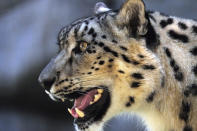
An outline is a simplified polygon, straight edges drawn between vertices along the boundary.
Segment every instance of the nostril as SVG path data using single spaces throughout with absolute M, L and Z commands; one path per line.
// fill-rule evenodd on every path
M 55 81 L 55 78 L 51 79 L 48 79 L 43 81 L 42 84 L 47 91 L 49 91 L 51 87 Z

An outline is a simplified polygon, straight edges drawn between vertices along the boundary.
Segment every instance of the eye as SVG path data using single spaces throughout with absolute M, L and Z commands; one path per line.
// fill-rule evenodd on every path
M 79 41 L 78 40 L 77 45 L 73 50 L 74 53 L 77 54 L 81 54 L 85 52 L 88 47 L 88 43 L 84 41 Z
M 79 43 L 80 49 L 82 52 L 86 51 L 87 47 L 88 47 L 88 43 L 83 41 L 82 41 Z

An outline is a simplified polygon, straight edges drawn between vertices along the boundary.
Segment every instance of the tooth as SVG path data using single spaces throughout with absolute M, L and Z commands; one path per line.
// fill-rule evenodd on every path
M 62 100 L 61 98 L 62 102 L 66 101 L 62 98 Z
M 72 115 L 72 113 L 71 109 L 68 108 L 68 112 Z
M 97 89 L 97 91 L 100 95 L 101 94 L 103 93 L 103 89 Z
M 96 102 L 101 98 L 101 94 L 98 94 L 94 96 L 94 102 Z
M 71 102 L 73 102 L 75 100 L 73 99 L 67 99 Z
M 80 116 L 79 117 L 83 118 L 85 116 L 84 112 L 80 110 L 77 108 L 75 108 L 76 113 Z
M 93 102 L 91 100 L 90 105 L 91 105 L 95 102 Z

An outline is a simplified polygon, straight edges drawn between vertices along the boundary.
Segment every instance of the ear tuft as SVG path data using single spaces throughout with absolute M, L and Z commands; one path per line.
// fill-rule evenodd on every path
M 125 28 L 125 26 L 130 34 L 131 35 L 135 37 L 138 35 L 142 35 L 146 34 L 146 29 L 147 21 L 145 17 L 145 6 L 142 0 L 127 0 L 123 5 L 118 14 L 116 18 L 118 26 L 122 28 Z
M 94 8 L 94 13 L 97 14 L 98 14 L 109 11 L 110 10 L 112 10 L 108 8 L 105 3 L 101 2 L 100 2 L 96 3 L 96 4 Z

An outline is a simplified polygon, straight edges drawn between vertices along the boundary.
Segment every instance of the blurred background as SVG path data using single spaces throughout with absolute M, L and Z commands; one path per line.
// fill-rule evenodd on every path
M 43 68 L 49 61 L 52 56 L 56 54 L 58 48 L 56 42 L 57 34 L 61 28 L 78 18 L 84 16 L 92 15 L 94 6 L 98 0 L 0 0 L 0 80 L 0 131 L 74 131 L 72 124 L 73 120 L 67 112 L 66 106 L 60 103 L 53 102 L 44 92 L 37 82 L 38 75 Z M 197 0 L 145 0 L 145 2 L 147 9 L 156 10 L 169 14 L 187 18 L 197 18 Z M 144 131 L 144 128 L 140 120 L 135 117 L 130 118 L 126 117 L 120 120 L 116 118 L 110 121 L 106 126 L 105 131 Z M 115 9 L 119 8 L 124 1 L 125 0 L 105 0 L 109 7 Z

